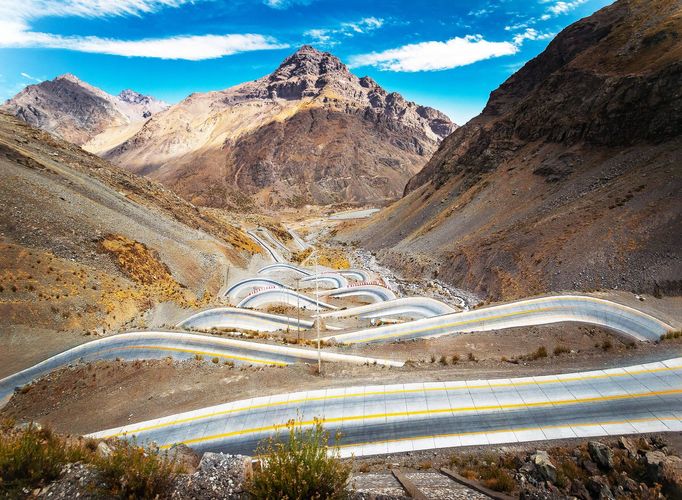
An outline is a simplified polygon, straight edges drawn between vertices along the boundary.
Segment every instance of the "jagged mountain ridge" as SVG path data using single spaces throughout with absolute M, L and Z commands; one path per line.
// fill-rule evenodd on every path
M 624 288 L 640 292 L 679 294 L 682 287 L 682 265 L 679 254 L 682 231 L 681 173 L 682 91 L 682 11 L 678 3 L 665 0 L 621 0 L 566 28 L 536 57 L 494 91 L 483 113 L 447 137 L 423 170 L 408 182 L 404 197 L 361 228 L 343 236 L 378 251 L 385 262 L 417 274 L 433 271 L 440 278 L 493 299 L 512 298 L 550 291 Z
M 78 145 L 82 145 L 99 135 L 112 129 L 132 128 L 129 134 L 138 129 L 147 118 L 169 107 L 164 102 L 128 89 L 122 91 L 119 95 L 113 96 L 67 73 L 51 80 L 28 86 L 4 104 L 3 109 L 33 126 L 40 128 Z
M 91 143 L 86 148 L 130 170 L 157 179 L 198 205 L 229 206 L 237 193 L 253 196 L 261 206 L 298 205 L 305 203 L 374 202 L 395 198 L 401 194 L 407 180 L 422 167 L 442 139 L 456 127 L 445 115 L 434 109 L 412 103 L 396 93 L 388 93 L 369 78 L 357 78 L 337 57 L 304 45 L 269 75 L 222 91 L 194 94 L 164 112 L 154 116 L 135 134 L 114 147 L 107 149 Z

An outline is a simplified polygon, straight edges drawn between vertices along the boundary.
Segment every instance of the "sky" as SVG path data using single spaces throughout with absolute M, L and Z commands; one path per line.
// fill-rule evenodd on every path
M 358 76 L 369 75 L 388 91 L 397 91 L 410 100 L 439 109 L 460 125 L 479 113 L 493 90 L 530 59 L 540 53 L 561 29 L 609 4 L 610 0 L 137 0 L 0 0 L 0 101 L 12 97 L 24 87 L 68 72 L 114 95 L 127 87 L 174 104 L 192 93 L 223 89 L 270 73 L 303 43 L 335 54 Z

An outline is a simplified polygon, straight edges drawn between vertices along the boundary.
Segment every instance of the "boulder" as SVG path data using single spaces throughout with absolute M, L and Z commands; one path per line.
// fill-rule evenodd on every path
M 609 486 L 608 480 L 603 476 L 595 476 L 597 477 L 592 477 L 588 480 L 587 487 L 593 498 L 597 500 L 616 500 Z
M 625 436 L 621 436 L 618 441 L 621 448 L 627 451 L 629 456 L 632 458 L 636 458 L 638 448 L 634 442 Z
M 113 450 L 106 442 L 102 441 L 100 441 L 97 446 L 96 451 L 97 455 L 101 457 L 106 458 L 112 455 L 113 451 Z
M 588 444 L 588 450 L 591 458 L 599 467 L 607 471 L 613 468 L 613 453 L 609 446 L 606 445 L 597 441 L 590 441 Z
M 538 451 L 531 456 L 531 461 L 534 465 L 537 472 L 541 478 L 547 481 L 555 482 L 557 478 L 556 468 L 551 461 L 547 452 L 545 451 Z

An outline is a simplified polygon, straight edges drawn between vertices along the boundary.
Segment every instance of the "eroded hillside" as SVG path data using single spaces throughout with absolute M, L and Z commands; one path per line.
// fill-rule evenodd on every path
M 118 329 L 142 321 L 141 313 L 161 302 L 172 302 L 179 306 L 196 306 L 212 298 L 223 284 L 222 279 L 226 265 L 243 265 L 252 253 L 260 251 L 243 232 L 215 213 L 204 213 L 158 184 L 121 170 L 71 144 L 32 128 L 8 114 L 0 113 L 0 200 L 5 214 L 0 220 L 0 314 L 4 341 L 10 342 L 51 337 L 51 332 L 62 331 L 62 342 L 70 343 L 66 337 Z
M 511 298 L 553 290 L 614 288 L 679 295 L 682 276 L 679 249 L 682 242 L 682 152 L 682 12 L 678 2 L 623 0 L 563 30 L 544 51 L 492 93 L 484 112 L 448 137 L 423 170 L 408 182 L 405 197 L 373 218 L 361 229 L 347 231 L 342 238 L 379 251 L 382 259 L 411 273 L 435 276 L 494 299 Z

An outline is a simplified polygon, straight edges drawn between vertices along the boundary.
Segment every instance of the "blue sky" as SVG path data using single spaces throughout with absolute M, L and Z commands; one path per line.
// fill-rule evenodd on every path
M 491 92 L 520 66 L 543 50 L 557 31 L 612 2 L 608 0 L 383 0 L 234 0 L 230 1 L 208 0 L 0 0 L 0 99 L 8 99 L 26 85 L 68 72 L 113 94 L 127 87 L 175 103 L 194 92 L 222 89 L 267 74 L 304 42 L 337 55 L 359 76 L 369 75 L 389 91 L 396 91 L 421 104 L 431 105 L 445 112 L 461 125 L 481 110 Z

